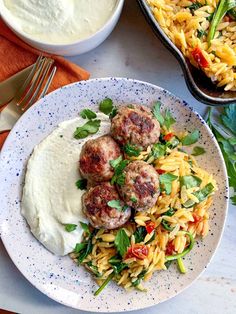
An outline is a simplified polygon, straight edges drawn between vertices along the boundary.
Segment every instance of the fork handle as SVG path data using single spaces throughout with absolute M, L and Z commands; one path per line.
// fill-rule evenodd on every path
M 13 104 L 8 104 L 0 113 L 0 132 L 8 130 L 10 130 L 14 125 L 19 118 L 19 114 L 16 111 L 15 106 L 17 105 Z

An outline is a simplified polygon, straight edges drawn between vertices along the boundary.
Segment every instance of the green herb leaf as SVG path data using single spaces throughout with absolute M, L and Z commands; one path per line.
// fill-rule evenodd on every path
M 124 168 L 126 167 L 129 162 L 129 160 L 122 160 L 122 158 L 121 156 L 115 160 L 110 161 L 110 165 L 114 168 L 114 174 L 111 180 L 111 184 L 117 183 L 117 184 L 121 186 L 124 185 L 125 181 L 125 174 L 123 172 Z
M 109 207 L 117 209 L 118 211 L 122 211 L 123 210 L 123 206 L 121 204 L 120 200 L 110 200 L 112 201 L 108 201 L 107 204 Z
M 79 139 L 86 138 L 88 135 L 97 133 L 100 127 L 101 121 L 102 120 L 91 120 L 87 122 L 82 126 L 81 127 L 77 127 L 75 132 L 74 133 L 74 138 Z
M 85 179 L 80 179 L 75 183 L 77 187 L 77 188 L 81 190 L 85 190 L 87 187 L 87 180 Z
M 236 104 L 232 104 L 224 108 L 224 111 L 222 115 L 221 114 L 221 119 L 225 127 L 231 130 L 234 135 L 236 135 Z
M 197 142 L 200 136 L 200 132 L 197 130 L 194 131 L 184 137 L 181 142 L 183 142 L 181 143 L 185 146 L 191 145 Z
M 170 140 L 166 142 L 166 147 L 167 147 L 171 149 L 172 149 L 178 146 L 180 142 L 178 138 L 175 136 L 173 136 Z
M 215 12 L 212 20 L 210 25 L 207 40 L 210 45 L 211 40 L 214 39 L 215 34 L 218 26 L 225 15 L 229 10 L 234 8 L 235 6 L 236 8 L 236 0 L 220 0 L 220 1 L 217 8 Z
M 84 109 L 80 112 L 80 116 L 84 119 L 86 119 L 86 118 L 90 120 L 95 119 L 97 117 L 96 113 L 89 109 Z
M 85 233 L 87 233 L 89 236 L 90 234 L 91 233 L 89 229 L 89 225 L 81 221 L 80 220 L 80 224 Z
M 200 29 L 197 29 L 197 37 L 200 39 L 204 36 L 208 35 L 206 34 L 208 33 L 204 30 L 202 29 L 198 30 Z
M 116 255 L 114 256 L 109 259 L 109 263 L 111 264 L 113 269 L 115 273 L 115 274 L 119 274 L 121 271 L 127 267 L 128 267 L 128 265 L 122 262 L 122 260 L 119 255 Z
M 201 189 L 201 190 L 194 193 L 193 194 L 198 198 L 199 202 L 200 202 L 207 198 L 214 190 L 214 185 L 213 187 L 212 183 L 208 183 L 205 187 Z
M 65 224 L 65 229 L 67 232 L 71 232 L 75 230 L 77 227 L 77 225 L 75 224 Z
M 74 250 L 74 253 L 78 253 L 83 250 L 87 247 L 87 243 L 83 242 L 81 243 L 77 243 Z
M 171 192 L 172 181 L 176 180 L 178 177 L 174 175 L 169 173 L 167 173 L 160 175 L 159 178 L 161 185 L 163 185 L 163 186 L 165 190 L 167 195 L 168 193 L 168 196 Z
M 143 226 L 139 227 L 135 230 L 135 231 L 133 235 L 134 235 L 135 239 L 135 243 L 139 243 L 144 241 L 145 237 L 147 234 L 146 228 Z
M 100 102 L 99 106 L 99 110 L 105 114 L 108 115 L 111 113 L 114 107 L 113 106 L 113 102 L 110 98 L 106 98 Z
M 133 156 L 138 157 L 140 155 L 141 149 L 135 145 L 132 145 L 128 143 L 129 144 L 124 145 L 123 148 L 124 152 L 129 156 L 131 157 Z
M 131 197 L 130 200 L 131 202 L 136 203 L 137 203 L 137 198 L 135 197 Z
M 232 204 L 235 205 L 236 205 L 236 195 L 235 195 L 231 197 Z
M 152 109 L 153 114 L 160 124 L 162 126 L 164 123 L 164 118 L 161 113 L 160 110 L 161 104 L 160 102 L 156 102 L 154 105 L 153 110 Z
M 130 245 L 130 240 L 126 233 L 124 229 L 119 229 L 118 233 L 116 235 L 114 243 L 117 249 L 117 250 L 121 256 L 124 256 L 127 251 L 127 249 Z
M 86 263 L 87 266 L 92 273 L 98 278 L 99 278 L 103 275 L 99 273 L 98 268 L 97 266 L 93 265 L 92 261 L 90 261 Z
M 168 131 L 170 129 L 171 125 L 173 125 L 176 121 L 172 115 L 171 114 L 170 110 L 168 109 L 167 108 L 165 112 L 164 123 L 164 127 L 165 125 Z
M 199 177 L 192 175 L 187 175 L 189 176 L 184 176 L 180 177 L 180 184 L 182 188 L 183 184 L 188 189 L 194 187 L 199 187 L 201 185 L 202 181 Z
M 147 272 L 147 270 L 143 270 L 138 276 L 138 278 L 134 281 L 132 283 L 133 286 L 136 287 L 139 285 L 144 278 L 144 277 Z
M 165 229 L 168 231 L 171 231 L 175 228 L 171 227 L 170 228 L 170 223 L 164 219 L 163 218 L 161 225 L 162 223 L 162 225 L 164 228 Z M 175 212 L 175 209 L 174 208 L 170 208 L 167 212 L 163 213 L 162 217 L 163 216 L 173 216 Z
M 110 162 L 109 162 L 112 168 L 116 168 L 122 160 L 122 156 L 119 156 L 118 158 L 114 160 L 110 160 Z
M 197 2 L 192 2 L 194 3 L 189 6 L 188 7 L 190 11 L 192 14 L 193 15 L 194 15 L 194 11 L 202 7 L 203 6 L 200 2 L 196 1 Z
M 195 146 L 193 149 L 193 151 L 191 155 L 196 156 L 198 156 L 204 154 L 206 152 L 204 148 L 199 146 Z
M 77 245 L 77 243 L 74 251 L 76 252 L 76 246 L 78 251 L 79 248 L 79 254 L 77 258 L 78 262 L 78 264 L 81 264 L 83 261 L 92 251 L 93 246 L 92 241 L 93 238 L 96 234 L 98 230 L 96 229 L 94 229 L 92 233 L 90 233 L 88 241 L 83 242 Z
M 153 145 L 152 149 L 152 153 L 151 153 L 154 158 L 155 159 L 159 159 L 160 157 L 164 156 L 166 152 L 166 148 L 165 145 L 158 143 L 157 143 Z

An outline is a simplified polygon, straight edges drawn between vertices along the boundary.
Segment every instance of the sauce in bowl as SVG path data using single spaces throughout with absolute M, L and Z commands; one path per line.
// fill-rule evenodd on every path
M 101 0 L 97 1 L 91 0 L 2 0 L 0 4 L 0 10 L 7 20 L 9 20 L 14 23 L 14 27 L 28 36 L 39 41 L 50 44 L 69 44 L 90 37 L 105 25 L 113 13 L 117 3 L 117 0 Z

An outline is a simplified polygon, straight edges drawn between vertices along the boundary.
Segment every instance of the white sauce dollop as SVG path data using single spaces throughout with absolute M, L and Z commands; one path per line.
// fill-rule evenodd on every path
M 83 125 L 87 120 L 79 118 L 62 122 L 57 128 L 38 145 L 34 149 L 33 153 L 28 162 L 22 199 L 22 214 L 27 221 L 34 236 L 49 250 L 55 254 L 60 255 L 66 255 L 74 250 L 76 243 L 81 241 L 83 231 L 79 223 L 80 221 L 87 222 L 82 210 L 81 197 L 84 192 L 80 190 L 76 187 L 75 183 L 80 177 L 78 169 L 78 162 L 82 146 L 87 140 L 100 136 L 109 132 L 110 126 L 108 117 L 103 114 L 99 113 L 98 118 L 102 120 L 100 129 L 98 133 L 81 140 L 76 140 L 73 136 L 76 127 Z M 74 224 L 78 225 L 75 231 L 69 232 L 65 231 L 65 224 Z
M 91 36 L 104 26 L 112 14 L 118 0 L 34 0 L 0 0 L 0 13 L 3 13 L 6 18 L 13 23 L 16 28 L 32 38 L 51 44 L 68 44 Z

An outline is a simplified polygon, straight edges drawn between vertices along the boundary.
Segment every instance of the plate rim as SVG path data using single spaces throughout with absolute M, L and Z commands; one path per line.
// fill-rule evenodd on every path
M 168 90 L 159 86 L 145 81 L 124 77 L 114 77 L 109 77 L 95 78 L 87 80 L 71 83 L 59 88 L 48 94 L 44 98 L 39 100 L 30 108 L 24 113 L 16 123 L 9 134 L 0 152 L 0 166 L 2 163 L 1 155 L 6 149 L 7 151 L 8 142 L 11 142 L 14 135 L 14 131 L 24 118 L 28 116 L 35 106 L 39 106 L 42 101 L 47 97 L 51 97 L 51 95 L 59 92 L 60 90 L 70 88 L 76 85 L 82 85 L 93 84 L 94 82 L 101 81 L 105 82 L 114 80 L 132 82 L 136 84 L 141 84 L 156 89 L 163 92 L 163 90 L 168 97 L 174 99 L 172 100 L 178 101 L 181 106 L 187 107 L 202 124 L 207 131 L 215 145 L 216 146 L 218 155 L 221 161 L 221 166 L 226 184 L 223 196 L 225 200 L 224 205 L 225 208 L 224 213 L 224 218 L 218 240 L 215 246 L 207 263 L 195 278 L 189 283 L 185 286 L 180 288 L 179 291 L 169 297 L 164 298 L 160 301 L 154 304 L 149 305 L 151 306 L 139 307 L 135 306 L 134 308 L 130 309 L 107 310 L 106 313 L 113 313 L 117 312 L 121 313 L 127 311 L 132 311 L 144 309 L 148 309 L 159 304 L 164 302 L 178 295 L 186 289 L 190 287 L 204 272 L 211 262 L 222 240 L 223 235 L 225 228 L 226 221 L 228 212 L 229 200 L 229 190 L 228 177 L 226 167 L 223 156 L 218 143 L 215 138 L 211 130 L 204 119 L 202 117 L 189 103 L 175 95 Z M 59 303 L 75 309 L 80 310 L 86 311 L 89 313 L 94 313 L 94 311 L 87 309 L 85 310 L 57 298 L 52 294 L 48 290 L 47 292 L 41 288 L 42 286 L 38 285 L 31 281 L 29 277 L 23 269 L 18 267 L 11 255 L 11 250 L 7 243 L 4 239 L 4 232 L 2 232 L 2 225 L 0 222 L 0 237 L 9 257 L 14 264 L 20 272 L 26 279 L 31 284 L 38 290 L 45 295 L 55 301 Z M 99 313 L 104 312 L 104 309 L 100 309 L 96 312 Z M 0 168 L 0 175 L 5 172 Z M 3 214 L 0 209 L 0 218 Z

